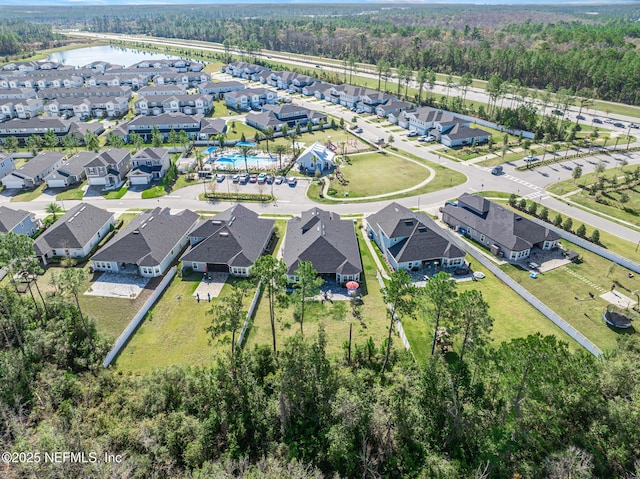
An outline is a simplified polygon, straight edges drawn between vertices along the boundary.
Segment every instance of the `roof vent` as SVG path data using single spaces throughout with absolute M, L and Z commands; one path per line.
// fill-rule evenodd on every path
M 222 223 L 222 221 L 218 220 L 211 220 L 211 223 L 215 225 L 221 225 Z
M 154 218 L 152 215 L 148 220 L 148 222 L 151 222 Z
M 140 234 L 140 231 L 137 229 L 133 231 L 133 234 Z
M 418 228 L 418 231 L 422 233 L 426 233 L 427 232 L 427 228 L 423 226 Z
M 221 232 L 218 234 L 222 237 L 228 237 L 229 233 L 225 231 L 226 232 Z
M 413 221 L 411 220 L 405 220 L 405 226 L 413 226 Z

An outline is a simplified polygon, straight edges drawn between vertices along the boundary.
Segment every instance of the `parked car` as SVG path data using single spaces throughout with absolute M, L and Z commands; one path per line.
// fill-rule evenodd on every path
M 629 126 L 630 128 L 639 129 L 640 127 L 640 126 L 634 123 L 630 123 Z
M 605 118 L 604 123 L 611 124 L 615 123 L 614 122 L 614 120 L 610 119 L 606 119 Z
M 258 175 L 256 174 L 251 174 L 249 178 L 249 182 L 252 183 L 257 183 L 258 177 Z
M 257 177 L 257 183 L 262 184 L 263 184 L 266 182 L 267 176 L 265 173 L 260 173 Z
M 576 117 L 577 120 L 585 120 L 585 119 L 584 115 L 578 114 Z
M 601 119 L 597 118 L 593 118 L 592 121 L 594 123 L 601 124 L 604 122 Z
M 268 184 L 272 184 L 274 181 L 275 177 L 273 175 L 269 175 L 268 177 L 267 175 L 266 182 Z
M 216 181 L 219 183 L 223 182 L 225 180 L 226 176 L 223 174 L 216 173 Z
M 277 176 L 275 179 L 275 184 L 279 185 L 283 183 L 284 177 L 282 176 Z
M 242 184 L 246 184 L 249 180 L 249 175 L 245 173 L 245 174 L 240 175 L 239 182 Z
M 236 174 L 237 175 L 233 175 L 232 180 L 233 183 L 239 183 L 240 179 L 240 176 Z
M 615 122 L 614 125 L 615 126 L 619 128 L 624 128 L 626 127 L 624 123 L 620 122 Z
M 564 114 L 563 110 L 555 109 L 551 112 L 554 114 L 559 116 L 563 116 Z
M 288 180 L 288 183 L 290 187 L 295 187 L 297 184 L 297 178 L 293 177 Z
M 540 159 L 536 157 L 531 155 L 529 155 L 524 158 L 525 163 L 526 162 L 533 162 L 538 160 Z
M 380 137 L 376 138 L 375 142 L 376 144 L 380 144 L 384 143 L 384 138 Z
M 494 175 L 498 175 L 502 174 L 503 170 L 503 166 L 499 165 L 497 166 L 495 166 L 491 171 L 492 174 Z
M 408 137 L 413 137 L 418 136 L 418 132 L 415 130 L 410 130 L 407 134 Z
M 475 271 L 473 274 L 473 277 L 477 279 L 483 279 L 485 278 L 485 274 L 483 272 L 479 271 Z
M 364 109 L 359 108 L 354 111 L 358 114 L 360 114 L 364 113 Z
M 352 131 L 355 133 L 362 133 L 362 128 L 358 127 L 357 127 Z

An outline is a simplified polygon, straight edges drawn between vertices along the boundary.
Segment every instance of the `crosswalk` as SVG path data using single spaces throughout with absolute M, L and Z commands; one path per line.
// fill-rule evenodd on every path
M 549 197 L 545 195 L 544 190 L 539 186 L 522 179 L 509 174 L 505 174 L 500 177 L 514 182 L 524 187 L 533 189 L 534 191 L 530 193 L 520 195 L 522 198 L 534 200 L 535 199 L 543 200 Z M 482 169 L 490 172 L 493 169 L 490 167 L 486 167 Z

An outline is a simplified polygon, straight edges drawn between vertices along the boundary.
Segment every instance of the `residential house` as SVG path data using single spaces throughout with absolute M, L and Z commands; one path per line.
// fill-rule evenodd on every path
M 327 147 L 319 142 L 316 142 L 305 149 L 298 157 L 296 161 L 299 167 L 300 171 L 307 172 L 313 174 L 317 170 L 324 172 L 332 169 L 335 165 L 335 153 Z
M 465 252 L 456 246 L 451 241 L 438 225 L 426 213 L 414 212 L 395 202 L 390 204 L 378 212 L 367 217 L 365 221 L 365 228 L 370 237 L 374 240 L 393 269 L 417 270 L 428 265 L 438 265 L 444 267 L 453 267 L 465 265 Z
M 372 91 L 364 87 L 354 86 L 355 85 L 342 84 L 344 85 L 333 86 L 328 90 L 329 96 L 325 95 L 325 99 L 337 104 L 339 104 L 348 108 L 352 108 L 357 107 L 358 102 L 368 93 Z
M 326 122 L 328 116 L 323 113 L 308 109 L 302 106 L 291 104 L 284 104 L 280 105 L 264 105 L 261 112 L 257 113 L 251 112 L 246 115 L 245 121 L 247 125 L 252 126 L 262 131 L 269 127 L 273 128 L 274 131 L 281 131 L 285 125 L 290 128 L 295 128 L 299 125 L 306 128 L 308 124 L 317 125 L 322 121 Z
M 0 152 L 0 180 L 6 176 L 11 173 L 15 170 L 14 153 L 8 153 Z
M 238 204 L 210 219 L 201 221 L 189 234 L 190 247 L 179 260 L 183 262 L 183 268 L 189 268 L 197 272 L 209 273 L 214 272 L 227 272 L 235 276 L 248 277 L 255 262 L 265 251 L 273 235 L 275 221 L 259 218 L 258 214 Z
M 237 110 L 243 110 L 256 109 L 268 104 L 275 104 L 277 100 L 277 95 L 274 91 L 264 88 L 253 88 L 251 89 L 247 89 L 229 92 L 225 94 L 225 102 L 226 106 Z
M 33 214 L 23 210 L 9 208 L 5 206 L 0 206 L 0 233 L 6 233 L 25 234 L 32 237 L 38 230 L 38 224 Z
M 505 206 L 491 201 L 478 195 L 464 194 L 459 198 L 457 203 L 447 202 L 442 209 L 442 217 L 444 222 L 459 232 L 471 238 L 489 249 L 495 254 L 510 260 L 517 260 L 528 257 L 534 247 L 546 250 L 557 248 L 560 237 L 556 232 L 536 222 L 530 220 L 516 213 Z
M 356 105 L 356 107 L 361 109 L 368 113 L 373 113 L 377 107 L 391 101 L 396 100 L 393 96 L 387 93 L 381 92 L 374 90 L 370 89 L 366 89 L 363 95 L 361 95 L 360 100 Z
M 0 138 L 4 140 L 8 137 L 15 136 L 23 145 L 27 138 L 33 135 L 42 137 L 46 134 L 47 130 L 52 130 L 58 137 L 62 137 L 69 133 L 72 123 L 71 121 L 58 118 L 54 118 L 38 116 L 38 117 L 27 119 L 20 119 L 16 118 L 0 123 Z
M 86 177 L 85 166 L 98 156 L 95 152 L 81 151 L 66 160 L 55 170 L 46 176 L 45 180 L 49 188 L 64 188 L 83 181 Z
M 20 99 L 25 100 L 31 98 L 36 98 L 36 90 L 32 88 L 7 88 L 3 89 L 0 89 L 0 100 L 11 100 Z
M 235 62 L 227 65 L 222 71 L 235 77 L 240 77 L 248 80 L 254 75 L 264 71 L 270 71 L 269 68 L 258 65 L 245 62 Z
M 419 134 L 424 135 L 429 133 L 436 128 L 438 124 L 442 127 L 443 124 L 452 124 L 463 121 L 456 118 L 453 113 L 446 111 L 430 107 L 421 107 L 412 112 L 407 112 L 406 114 L 407 126 L 401 125 L 410 130 L 417 131 Z
M 246 85 L 238 81 L 227 81 L 223 82 L 210 82 L 202 84 L 197 87 L 199 93 L 202 94 L 211 95 L 215 99 L 220 99 L 224 98 L 224 94 L 234 91 L 242 90 L 246 89 Z
M 31 99 L 19 100 L 14 100 L 13 106 L 15 110 L 15 116 L 20 119 L 27 119 L 36 117 L 39 114 L 44 112 L 43 101 L 39 99 L 29 98 Z
M 226 119 L 221 118 L 202 118 L 200 124 L 200 129 L 197 136 L 198 140 L 208 140 L 215 139 L 218 134 L 222 133 L 226 133 L 227 129 Z
M 95 87 L 67 88 L 46 88 L 38 91 L 38 98 L 45 100 L 51 100 L 65 98 L 81 98 L 104 97 L 118 97 L 130 99 L 132 95 L 132 91 L 131 87 L 125 86 L 115 86 L 111 87 L 107 86 L 97 86 Z
M 400 112 L 413 110 L 414 106 L 412 103 L 404 101 L 397 100 L 393 99 L 386 102 L 375 107 L 375 112 L 377 116 L 381 117 L 386 118 L 390 115 L 398 115 Z
M 85 170 L 89 185 L 104 186 L 106 189 L 118 187 L 121 183 L 125 181 L 127 173 L 131 170 L 131 150 L 123 148 L 111 148 L 102 151 L 85 166 Z
M 184 95 L 187 93 L 187 89 L 182 85 L 165 85 L 161 86 L 155 85 L 153 86 L 146 86 L 141 88 L 138 92 L 139 97 L 149 97 L 153 95 L 167 96 L 174 95 Z
M 147 76 L 137 73 L 125 73 L 123 72 L 117 75 L 113 75 L 97 74 L 85 79 L 85 84 L 87 87 L 106 86 L 114 87 L 115 86 L 130 86 L 135 91 L 147 85 L 149 80 Z
M 52 257 L 86 258 L 92 251 L 114 226 L 114 214 L 90 204 L 82 202 L 69 210 L 50 227 L 46 230 L 35 240 L 34 245 L 35 254 L 45 266 Z
M 177 258 L 188 243 L 188 234 L 199 220 L 199 215 L 189 210 L 185 210 L 172 215 L 170 208 L 156 208 L 152 210 L 148 210 L 135 218 L 117 234 L 91 258 L 94 270 L 116 273 L 135 273 L 145 277 L 155 277 L 163 275 L 173 262 Z
M 42 183 L 47 175 L 59 167 L 60 167 L 65 157 L 65 153 L 47 151 L 40 153 L 18 168 L 0 180 L 6 188 L 10 189 L 33 188 Z
M 130 185 L 147 185 L 155 181 L 162 179 L 169 168 L 171 164 L 169 149 L 163 148 L 147 147 L 137 152 L 132 158 L 132 168 L 127 175 Z
M 363 270 L 354 224 L 352 220 L 342 220 L 338 214 L 322 210 L 317 207 L 302 213 L 301 217 L 295 217 L 288 222 L 283 255 L 287 268 L 287 275 L 290 282 L 295 282 L 299 279 L 294 275 L 301 261 L 310 261 L 321 277 L 343 284 L 352 280 L 359 281 Z
M 200 128 L 201 120 L 203 119 L 202 115 L 187 115 L 183 113 L 164 113 L 154 116 L 139 116 L 127 122 L 120 124 L 118 128 L 113 130 L 114 134 L 122 136 L 127 141 L 129 141 L 129 133 L 135 132 L 143 137 L 146 142 L 151 141 L 153 128 L 157 128 L 165 141 L 167 140 L 171 130 L 178 132 L 183 129 L 191 139 L 197 138 Z
M 185 87 L 196 86 L 210 81 L 211 77 L 207 73 L 201 72 L 180 73 L 176 72 L 177 73 L 155 75 L 152 80 L 155 85 L 165 85 L 169 84 L 184 85 Z
M 476 128 L 460 123 L 439 130 L 440 143 L 448 147 L 453 147 L 471 145 L 475 144 L 477 145 L 488 142 L 491 135 L 488 131 L 482 129 Z
M 159 95 L 143 96 L 134 102 L 134 110 L 135 114 L 148 115 L 158 115 L 162 113 L 180 112 L 188 115 L 199 114 L 207 115 L 213 111 L 213 104 L 211 95 L 198 95 L 184 94 L 182 95 Z

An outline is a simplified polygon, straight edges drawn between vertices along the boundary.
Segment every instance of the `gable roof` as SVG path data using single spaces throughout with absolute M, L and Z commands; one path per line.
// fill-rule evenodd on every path
M 19 168 L 14 171 L 14 175 L 24 178 L 34 178 L 41 174 L 44 171 L 50 168 L 57 163 L 63 160 L 66 155 L 64 153 L 56 152 L 40 152 L 40 153 L 27 162 Z
M 78 176 L 82 174 L 86 165 L 94 159 L 97 155 L 97 153 L 89 151 L 82 151 L 75 154 L 62 163 L 62 165 L 57 169 L 57 173 L 63 176 L 70 176 L 68 175 Z
M 222 264 L 240 267 L 249 267 L 259 258 L 274 229 L 275 221 L 259 218 L 258 214 L 241 205 L 235 206 L 219 214 L 208 220 L 201 221 L 188 236 L 192 238 L 205 238 L 187 250 L 180 261 Z
M 131 153 L 129 149 L 121 148 L 112 148 L 105 150 L 101 151 L 93 160 L 86 164 L 87 167 L 110 166 L 119 165 L 123 161 L 129 158 Z
M 481 137 L 489 136 L 491 134 L 484 130 L 467 126 L 459 123 L 455 123 L 445 134 L 444 128 L 441 136 L 445 136 L 452 140 L 459 139 Z
M 352 220 L 341 220 L 340 216 L 335 213 L 325 211 L 318 208 L 314 208 L 302 213 L 301 217 L 296 217 L 288 222 L 283 258 L 287 266 L 288 274 L 293 275 L 300 261 L 311 261 L 318 274 L 357 274 L 363 271 L 357 239 Z
M 400 263 L 440 258 L 457 258 L 465 256 L 465 252 L 455 246 L 437 224 L 426 214 L 412 211 L 405 207 L 394 202 L 367 218 L 368 225 L 379 227 L 388 238 L 400 238 L 402 239 L 388 249 L 389 253 Z
M 171 214 L 170 208 L 158 208 L 147 210 L 137 217 L 91 258 L 95 261 L 114 261 L 120 263 L 131 263 L 141 266 L 155 266 L 159 264 L 191 229 L 196 223 L 199 215 L 189 210 L 184 210 L 176 214 Z
M 169 148 L 151 147 L 146 147 L 134 154 L 131 160 L 148 159 L 162 159 L 169 154 Z
M 113 217 L 113 213 L 111 213 L 87 203 L 82 202 L 69 210 L 55 223 L 36 239 L 34 243 L 34 248 L 37 255 L 44 255 L 57 248 L 83 248 L 100 230 Z
M 443 209 L 444 214 L 449 216 L 458 222 L 472 228 L 480 233 L 485 235 L 493 241 L 512 251 L 520 251 L 531 248 L 535 244 L 545 241 L 553 241 L 560 238 L 559 234 L 542 225 L 521 216 L 504 206 L 475 195 L 465 193 L 459 197 L 457 206 L 448 202 Z
M 5 206 L 0 206 L 0 233 L 7 233 L 11 231 L 27 217 L 31 216 L 31 213 L 23 210 L 9 208 Z

